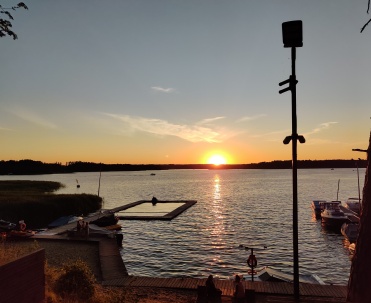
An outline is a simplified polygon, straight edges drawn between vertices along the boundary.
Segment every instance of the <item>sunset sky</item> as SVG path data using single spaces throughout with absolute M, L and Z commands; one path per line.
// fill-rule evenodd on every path
M 87 0 L 71 1 L 24 0 L 29 10 L 10 11 L 14 18 L 13 27 L 19 39 L 1 38 L 0 77 L 0 133 L 1 143 L 0 160 L 32 159 L 49 163 L 73 161 L 143 164 L 188 164 L 207 163 L 212 156 L 232 164 L 291 159 L 291 145 L 283 145 L 282 140 L 291 133 L 291 92 L 280 95 L 278 83 L 288 78 L 291 72 L 291 50 L 283 47 L 281 24 L 286 21 L 303 20 L 303 47 L 297 49 L 297 103 L 298 133 L 305 136 L 307 143 L 298 145 L 298 159 L 338 159 L 365 158 L 364 154 L 352 152 L 353 148 L 367 148 L 371 123 L 371 25 L 361 34 L 360 29 L 371 17 L 367 12 L 367 0 L 313 0 L 309 1 L 285 0 L 111 0 L 103 1 Z M 0 2 L 4 7 L 19 3 L 8 0 Z

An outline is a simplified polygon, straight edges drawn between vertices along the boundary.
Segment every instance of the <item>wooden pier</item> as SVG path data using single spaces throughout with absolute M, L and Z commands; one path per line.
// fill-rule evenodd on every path
M 170 289 L 192 290 L 197 291 L 197 286 L 204 286 L 207 278 L 160 278 L 150 277 L 128 276 L 124 278 L 102 282 L 104 286 L 129 287 L 172 288 Z M 347 287 L 338 285 L 324 285 L 304 283 L 300 283 L 299 287 L 300 291 L 300 296 L 307 299 L 316 300 L 316 302 L 325 302 L 333 300 L 336 302 L 345 302 L 347 291 Z M 277 296 L 289 297 L 293 297 L 294 293 L 293 284 L 286 282 L 259 282 L 243 281 L 246 290 L 253 290 L 256 296 L 268 296 L 277 298 Z M 234 281 L 230 280 L 224 280 L 214 279 L 216 287 L 222 290 L 222 296 L 227 297 L 232 297 L 234 292 L 235 286 Z M 282 301 L 274 301 L 278 303 Z
M 178 216 L 190 207 L 198 202 L 194 200 L 166 200 L 164 201 L 160 200 L 156 203 L 178 203 L 182 205 L 164 216 L 147 216 L 143 217 L 137 216 L 120 216 L 120 220 L 171 220 Z M 99 213 L 83 218 L 84 222 L 90 222 L 102 217 L 133 207 L 143 203 L 150 203 L 150 200 L 141 200 L 114 208 L 106 210 L 100 211 Z M 43 235 L 60 235 L 65 233 L 69 230 L 76 228 L 76 222 L 75 222 L 57 227 L 41 233 Z

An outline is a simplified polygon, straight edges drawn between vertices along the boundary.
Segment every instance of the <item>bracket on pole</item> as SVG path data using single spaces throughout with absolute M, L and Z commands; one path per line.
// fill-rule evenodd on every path
M 296 137 L 296 141 L 297 140 L 302 144 L 306 142 L 305 138 L 303 138 L 305 137 L 301 135 L 297 135 Z M 284 144 L 286 145 L 290 143 L 294 136 L 287 136 L 283 141 Z
M 286 80 L 279 83 L 279 86 L 286 85 L 284 84 L 289 84 L 289 86 L 288 87 L 283 89 L 279 91 L 279 94 L 281 94 L 287 91 L 292 90 L 293 86 L 295 86 L 298 82 L 291 74 L 289 78 L 289 79 Z

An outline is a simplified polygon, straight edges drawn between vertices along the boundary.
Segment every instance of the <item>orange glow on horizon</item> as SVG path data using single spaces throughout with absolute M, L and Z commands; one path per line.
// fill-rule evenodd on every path
M 227 162 L 226 157 L 220 154 L 214 154 L 207 158 L 207 164 L 212 164 L 216 166 L 223 164 L 227 164 Z

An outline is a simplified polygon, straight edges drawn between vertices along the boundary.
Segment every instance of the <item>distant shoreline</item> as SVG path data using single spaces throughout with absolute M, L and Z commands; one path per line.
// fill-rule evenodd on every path
M 265 162 L 245 164 L 222 164 L 217 166 L 212 164 L 109 164 L 75 161 L 77 162 L 69 162 L 64 165 L 60 163 L 44 163 L 40 161 L 28 160 L 10 161 L 0 161 L 0 175 L 27 175 L 50 174 L 85 172 L 126 171 L 143 171 L 164 170 L 187 169 L 204 169 L 208 170 L 237 169 L 291 169 L 291 160 L 277 160 L 269 162 Z M 364 168 L 368 165 L 366 160 L 356 160 L 352 159 L 350 160 L 298 160 L 298 169 L 305 169 L 326 168 L 330 169 L 341 168 Z

